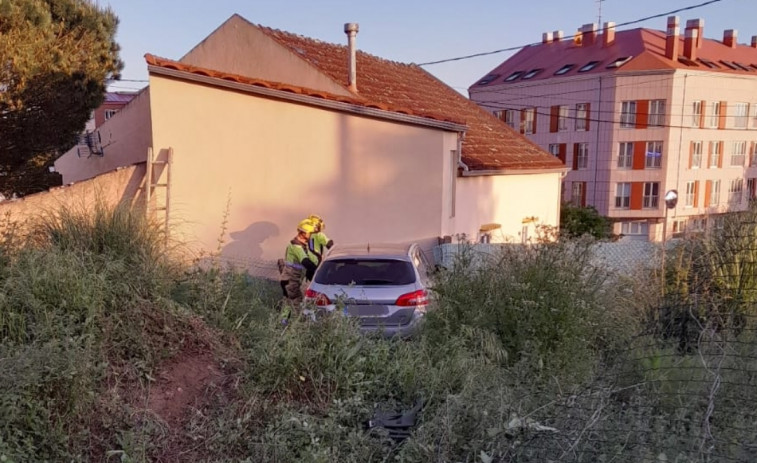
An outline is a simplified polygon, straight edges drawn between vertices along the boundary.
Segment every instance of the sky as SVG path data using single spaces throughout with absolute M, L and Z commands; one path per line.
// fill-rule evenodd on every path
M 121 47 L 121 58 L 125 63 L 121 81 L 110 85 L 110 91 L 136 90 L 147 85 L 148 75 L 144 57 L 146 53 L 177 60 L 236 12 L 253 23 L 332 43 L 347 44 L 343 28 L 346 22 L 357 22 L 360 28 L 357 38 L 358 49 L 386 59 L 417 64 L 483 53 L 540 42 L 543 32 L 561 30 L 569 37 L 583 24 L 610 21 L 620 24 L 709 2 L 704 0 L 499 0 L 206 0 L 93 0 L 101 6 L 111 8 L 120 20 L 116 39 Z M 710 0 L 712 4 L 677 13 L 683 25 L 687 19 L 704 18 L 704 37 L 721 40 L 725 29 L 737 29 L 739 43 L 748 43 L 757 32 L 757 0 Z M 467 88 L 514 53 L 510 51 L 422 67 L 447 84 L 467 96 Z M 667 20 L 665 16 L 618 28 L 622 30 L 642 27 L 665 30 Z

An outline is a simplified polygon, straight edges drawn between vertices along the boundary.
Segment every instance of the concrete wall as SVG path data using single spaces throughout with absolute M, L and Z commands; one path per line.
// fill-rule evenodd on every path
M 146 160 L 148 147 L 152 146 L 152 139 L 150 113 L 150 89 L 146 88 L 127 105 L 123 107 L 113 117 L 106 121 L 97 130 L 100 135 L 103 154 L 88 156 L 86 150 L 82 150 L 83 157 L 78 152 L 80 147 L 76 146 L 60 157 L 55 162 L 55 168 L 62 176 L 63 185 L 95 177 L 100 174 Z
M 92 210 L 97 203 L 113 206 L 123 202 L 136 207 L 143 205 L 140 187 L 144 176 L 145 164 L 140 164 L 127 167 L 103 174 L 93 179 L 70 185 L 55 188 L 45 192 L 29 195 L 16 200 L 8 200 L 0 202 L 0 233 L 11 227 L 16 227 L 16 231 L 24 233 L 32 223 L 48 214 L 53 214 L 63 208 L 69 208 L 79 211 Z
M 171 172 L 170 207 L 171 222 L 177 238 L 188 243 L 198 252 L 220 251 L 230 259 L 242 262 L 272 261 L 282 256 L 286 243 L 294 236 L 297 222 L 313 213 L 322 215 L 326 221 L 328 235 L 337 242 L 397 242 L 414 240 L 430 243 L 442 234 L 443 223 L 450 214 L 452 202 L 444 203 L 445 191 L 451 189 L 450 178 L 444 174 L 457 143 L 456 133 L 356 116 L 152 75 L 151 79 L 153 139 L 159 158 L 169 147 L 175 150 Z
M 536 227 L 540 225 L 559 226 L 560 189 L 560 173 L 546 173 L 544 174 L 459 177 L 457 190 L 458 198 L 455 222 L 456 226 L 454 235 L 463 233 L 472 241 L 478 241 L 480 237 L 479 229 L 482 225 L 492 223 L 500 224 L 501 228 L 491 232 L 491 242 L 521 242 L 524 238 L 532 240 L 537 237 Z

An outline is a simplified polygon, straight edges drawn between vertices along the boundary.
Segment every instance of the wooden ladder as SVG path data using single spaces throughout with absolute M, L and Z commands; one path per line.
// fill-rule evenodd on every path
M 158 212 L 162 212 L 164 215 L 163 221 L 165 238 L 167 244 L 169 235 L 170 201 L 171 173 L 171 169 L 173 158 L 173 148 L 169 148 L 166 152 L 165 159 L 160 160 L 156 160 L 151 146 L 148 150 L 145 179 L 145 195 L 146 213 L 148 218 L 155 217 Z M 156 197 L 155 205 L 152 205 L 153 196 L 156 194 L 158 188 L 164 189 L 165 195 L 163 203 L 159 204 Z M 163 170 L 156 175 L 154 168 L 157 166 L 164 166 Z M 163 176 L 165 181 L 160 181 Z

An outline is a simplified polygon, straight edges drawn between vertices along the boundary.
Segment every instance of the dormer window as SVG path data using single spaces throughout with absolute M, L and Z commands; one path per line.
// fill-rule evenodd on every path
M 633 58 L 632 56 L 628 56 L 624 57 L 618 58 L 606 66 L 606 68 L 618 68 L 625 64 Z
M 739 70 L 739 69 L 735 64 L 725 60 L 720 60 L 720 63 L 724 64 L 724 65 L 733 70 Z
M 482 80 L 478 82 L 478 85 L 485 85 L 491 82 L 496 79 L 501 75 L 499 74 L 490 74 L 481 79 Z
M 698 66 L 700 65 L 695 62 L 684 56 L 678 56 L 678 61 L 683 64 L 687 66 L 700 67 Z
M 527 79 L 531 79 L 542 71 L 544 70 L 542 69 L 533 69 L 524 74 L 522 78 L 522 79 L 526 80 Z
M 554 73 L 554 75 L 561 75 L 565 74 L 571 70 L 575 65 L 576 64 L 569 64 L 562 66 L 559 70 Z
M 510 82 L 515 80 L 519 78 L 523 73 L 523 71 L 516 71 L 514 72 L 503 81 L 508 82 Z
M 751 69 L 745 65 L 741 63 L 733 61 L 735 62 L 731 62 L 740 69 L 746 71 L 751 71 Z
M 715 63 L 714 62 L 707 59 L 701 58 L 699 58 L 698 61 L 708 67 L 713 69 L 720 68 L 720 66 Z
M 599 63 L 599 61 L 591 61 L 585 65 L 578 70 L 578 72 L 586 72 L 591 70 L 595 68 Z

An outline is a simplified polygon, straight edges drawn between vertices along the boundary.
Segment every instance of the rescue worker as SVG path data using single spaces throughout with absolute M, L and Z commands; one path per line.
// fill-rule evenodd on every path
M 299 222 L 297 229 L 297 235 L 291 240 L 286 249 L 281 272 L 281 285 L 286 297 L 282 313 L 282 323 L 286 323 L 293 307 L 298 307 L 303 301 L 302 281 L 304 277 L 311 279 L 316 268 L 317 258 L 308 250 L 308 241 L 315 228 L 314 224 L 308 219 Z
M 308 220 L 309 220 L 315 225 L 315 232 L 310 235 L 309 242 L 309 249 L 317 258 L 317 264 L 319 265 L 323 258 L 324 252 L 333 246 L 334 242 L 328 238 L 324 231 L 325 227 L 325 224 L 323 220 L 320 216 L 314 214 L 309 216 Z

